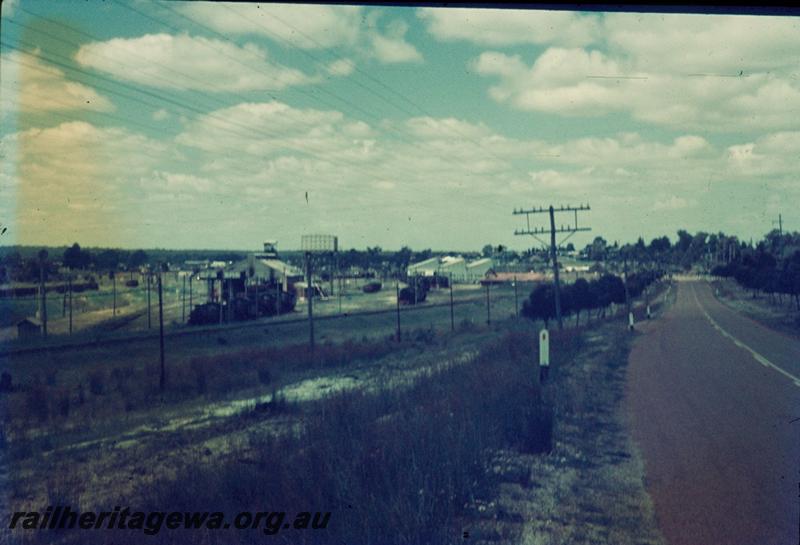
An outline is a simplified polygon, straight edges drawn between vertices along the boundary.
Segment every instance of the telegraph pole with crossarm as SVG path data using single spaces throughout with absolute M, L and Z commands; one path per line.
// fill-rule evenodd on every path
M 552 205 L 547 208 L 542 207 L 530 209 L 514 209 L 513 215 L 526 215 L 527 228 L 522 230 L 515 230 L 515 235 L 531 235 L 545 246 L 548 245 L 536 235 L 550 235 L 550 247 L 554 278 L 555 294 L 555 309 L 559 329 L 563 329 L 561 306 L 559 274 L 557 256 L 556 233 L 569 233 L 559 244 L 564 242 L 577 232 L 582 231 L 590 231 L 590 227 L 578 227 L 578 212 L 591 210 L 588 204 L 576 206 L 560 206 L 556 208 Z M 536 227 L 531 228 L 530 214 L 549 213 L 550 228 Z M 574 212 L 574 225 L 561 226 L 557 229 L 555 225 L 555 215 L 559 212 Z

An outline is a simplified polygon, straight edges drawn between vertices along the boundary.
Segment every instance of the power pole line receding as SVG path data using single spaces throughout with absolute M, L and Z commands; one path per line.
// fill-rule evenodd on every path
M 589 211 L 591 207 L 587 204 L 576 206 L 560 206 L 556 209 L 552 204 L 547 208 L 542 207 L 529 209 L 515 209 L 512 215 L 525 215 L 527 228 L 523 230 L 515 230 L 514 235 L 531 235 L 544 245 L 546 245 L 537 235 L 550 235 L 550 250 L 552 262 L 555 288 L 554 292 L 556 316 L 559 328 L 563 330 L 563 323 L 561 309 L 560 287 L 556 237 L 556 233 L 567 233 L 566 237 L 560 242 L 563 243 L 577 232 L 592 230 L 588 227 L 578 227 L 578 211 Z M 530 214 L 549 213 L 550 228 L 538 227 L 531 228 Z M 555 225 L 555 215 L 559 212 L 574 212 L 574 225 L 562 225 L 557 229 Z

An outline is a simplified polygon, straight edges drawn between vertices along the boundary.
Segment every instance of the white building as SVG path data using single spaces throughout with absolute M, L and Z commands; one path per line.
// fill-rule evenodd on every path
M 407 272 L 407 276 L 444 276 L 450 278 L 455 282 L 479 282 L 493 265 L 491 258 L 484 258 L 468 263 L 463 257 L 457 256 L 445 256 L 441 257 L 436 257 L 417 263 L 409 265 Z

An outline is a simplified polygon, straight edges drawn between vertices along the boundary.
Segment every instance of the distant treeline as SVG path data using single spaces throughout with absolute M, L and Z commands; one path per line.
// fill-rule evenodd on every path
M 748 269 L 762 271 L 772 269 L 793 278 L 790 265 L 785 265 L 794 251 L 800 251 L 800 233 L 783 234 L 776 230 L 770 231 L 757 246 L 723 233 L 690 232 L 679 229 L 673 243 L 668 236 L 655 237 L 648 244 L 641 237 L 634 243 L 620 245 L 617 241 L 608 242 L 600 235 L 578 252 L 571 242 L 560 249 L 561 253 L 597 264 L 596 271 L 618 272 L 626 259 L 634 271 L 644 265 L 652 269 L 709 271 L 719 266 L 734 263 Z M 131 250 L 92 248 L 86 250 L 76 243 L 68 247 L 48 248 L 49 254 L 44 262 L 46 276 L 51 280 L 59 280 L 59 268 L 94 272 L 99 276 L 113 270 L 122 271 L 148 267 L 152 270 L 159 266 L 181 265 L 190 260 L 237 261 L 246 257 L 250 251 L 141 249 Z M 409 265 L 448 253 L 425 249 L 417 251 L 405 246 L 398 250 L 386 250 L 376 246 L 363 249 L 340 250 L 335 259 L 320 258 L 315 266 L 317 273 L 328 279 L 338 263 L 339 274 L 366 276 L 403 276 Z M 539 270 L 548 266 L 549 256 L 547 248 L 531 248 L 519 252 L 501 245 L 486 244 L 479 252 L 450 252 L 471 259 L 490 256 L 502 271 L 505 266 L 520 271 Z M 39 248 L 27 246 L 0 247 L 0 283 L 38 281 L 40 268 Z M 771 279 L 755 288 L 791 294 L 792 279 Z M 297 266 L 304 264 L 302 251 L 286 250 L 279 253 L 282 260 Z M 765 265 L 758 252 L 769 254 L 775 263 Z M 741 276 L 748 273 L 740 272 L 741 281 L 749 286 L 757 285 Z M 733 274 L 733 269 L 715 269 L 720 273 Z
M 188 260 L 235 261 L 245 258 L 246 253 L 220 250 L 160 250 L 84 249 L 82 248 L 76 243 L 69 247 L 63 248 L 50 248 L 43 262 L 38 255 L 42 248 L 24 247 L 0 247 L 0 283 L 19 282 L 37 282 L 40 277 L 40 267 L 43 263 L 46 279 L 51 280 L 65 280 L 65 276 L 59 273 L 60 267 L 81 271 L 95 271 L 99 274 L 104 274 L 110 271 L 130 271 L 137 270 L 141 267 L 149 267 L 153 269 L 160 265 L 174 263 L 181 264 Z
M 760 291 L 773 298 L 787 296 L 794 299 L 797 310 L 800 310 L 800 233 L 773 236 L 768 236 L 755 247 L 745 249 L 734 259 L 727 263 L 715 266 L 711 272 L 716 276 L 733 278 L 742 286 L 753 291 L 753 295 Z

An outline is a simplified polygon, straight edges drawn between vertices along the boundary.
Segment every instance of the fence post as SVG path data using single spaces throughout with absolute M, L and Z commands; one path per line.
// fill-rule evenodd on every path
M 455 331 L 454 314 L 453 286 L 452 285 L 452 272 L 449 277 L 449 281 L 448 282 L 449 286 L 450 298 L 450 309 L 451 327 L 451 331 Z

